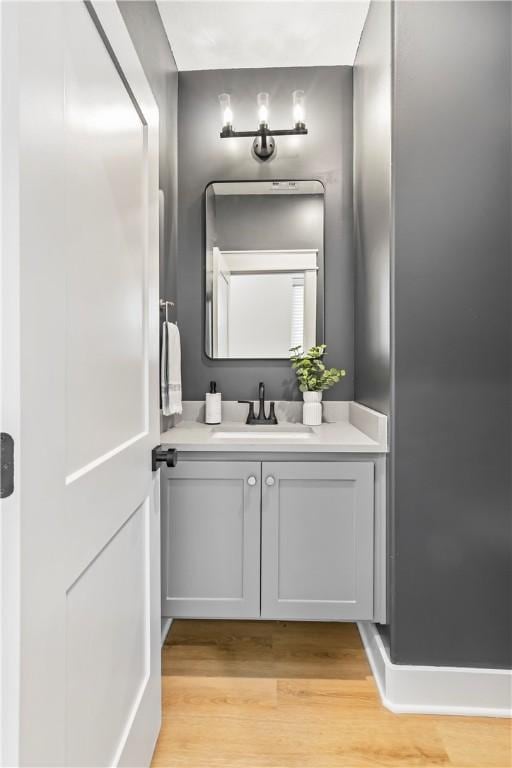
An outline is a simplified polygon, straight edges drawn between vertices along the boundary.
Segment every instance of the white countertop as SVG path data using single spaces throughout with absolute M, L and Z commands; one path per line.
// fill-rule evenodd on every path
M 183 418 L 177 425 L 161 434 L 161 444 L 181 451 L 200 452 L 239 452 L 263 453 L 267 452 L 304 453 L 328 452 L 363 453 L 384 453 L 388 452 L 387 437 L 387 416 L 352 401 L 325 401 L 324 406 L 324 424 L 312 428 L 312 436 L 301 439 L 273 437 L 265 438 L 260 435 L 255 439 L 245 438 L 223 438 L 216 434 L 216 427 L 202 423 L 203 413 L 202 402 L 188 401 L 184 406 Z M 239 428 L 245 421 L 247 407 L 231 402 L 223 403 L 222 429 Z M 278 402 L 276 406 L 276 412 L 281 428 L 287 424 L 294 425 L 300 423 L 301 403 Z M 264 429 L 272 430 L 272 425 Z

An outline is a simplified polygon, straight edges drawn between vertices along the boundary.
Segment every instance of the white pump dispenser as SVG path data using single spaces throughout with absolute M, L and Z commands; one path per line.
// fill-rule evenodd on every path
M 205 424 L 221 424 L 221 411 L 222 395 L 216 391 L 216 381 L 210 381 L 210 392 L 205 394 Z

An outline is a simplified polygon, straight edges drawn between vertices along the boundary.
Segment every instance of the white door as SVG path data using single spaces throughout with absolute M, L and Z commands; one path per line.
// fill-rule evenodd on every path
M 160 689 L 159 498 L 158 475 L 151 472 L 150 450 L 158 441 L 158 111 L 115 2 L 84 3 L 78 1 L 54 3 L 2 3 L 2 271 L 3 280 L 2 324 L 2 429 L 11 433 L 15 442 L 15 493 L 2 501 L 3 596 L 11 600 L 9 619 L 3 623 L 2 721 L 7 728 L 3 759 L 7 765 L 72 766 L 149 765 L 160 723 Z

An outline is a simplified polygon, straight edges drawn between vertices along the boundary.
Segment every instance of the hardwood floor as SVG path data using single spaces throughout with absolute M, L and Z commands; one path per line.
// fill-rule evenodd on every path
M 163 724 L 153 762 L 153 767 L 217 768 L 332 768 L 340 766 L 453 766 L 469 768 L 508 768 L 512 765 L 511 722 L 503 719 L 394 715 L 381 705 L 355 624 L 215 621 L 176 621 L 163 649 Z

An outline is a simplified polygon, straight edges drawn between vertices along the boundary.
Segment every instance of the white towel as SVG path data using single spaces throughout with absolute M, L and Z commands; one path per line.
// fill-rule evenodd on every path
M 182 413 L 181 356 L 181 351 L 180 336 L 178 326 L 174 323 L 164 321 L 162 329 L 161 379 L 161 389 L 162 409 L 163 415 L 167 416 Z

